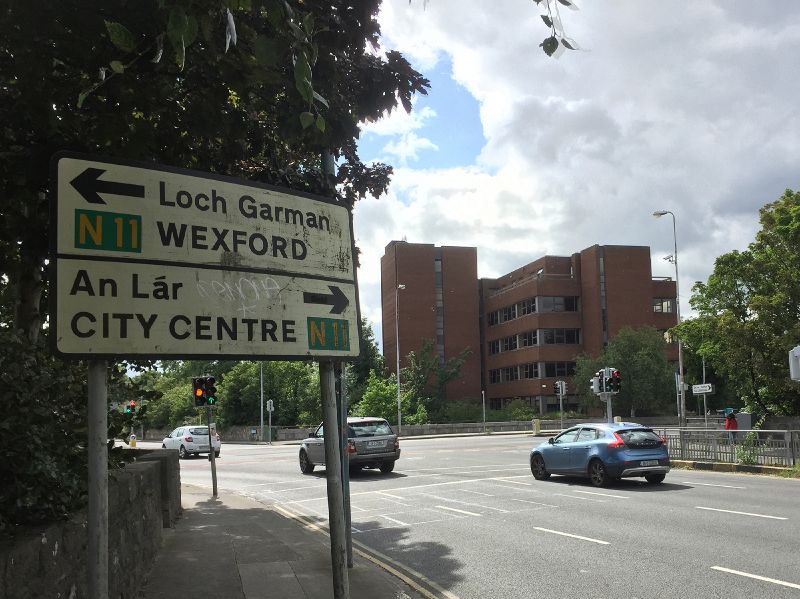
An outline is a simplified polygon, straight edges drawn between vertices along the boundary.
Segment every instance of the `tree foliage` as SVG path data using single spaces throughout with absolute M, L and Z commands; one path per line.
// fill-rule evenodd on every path
M 435 349 L 435 345 L 433 339 L 425 339 L 419 352 L 409 352 L 406 359 L 407 366 L 401 370 L 401 388 L 403 393 L 409 396 L 411 413 L 416 413 L 421 405 L 425 408 L 426 413 L 435 421 L 441 420 L 445 417 L 446 397 L 446 387 L 447 383 L 459 377 L 461 368 L 471 353 L 471 349 L 466 348 L 456 356 L 441 363 Z
M 722 376 L 731 390 L 740 397 L 748 409 L 762 416 L 800 413 L 800 388 L 788 378 L 787 352 L 800 341 L 800 193 L 787 190 L 780 199 L 763 207 L 760 212 L 761 229 L 746 251 L 734 251 L 717 258 L 713 272 L 706 283 L 698 282 L 694 287 L 690 303 L 699 316 L 683 323 L 677 328 L 678 334 Z
M 596 395 L 589 391 L 589 381 L 597 371 L 605 367 L 615 367 L 620 371 L 622 380 L 620 393 L 613 396 L 613 412 L 617 415 L 625 414 L 632 416 L 664 413 L 670 411 L 675 397 L 675 386 L 673 368 L 666 359 L 664 338 L 657 330 L 651 327 L 632 328 L 627 327 L 622 329 L 611 339 L 601 355 L 596 358 L 585 355 L 579 356 L 576 361 L 575 386 L 585 406 L 592 408 L 605 407 Z

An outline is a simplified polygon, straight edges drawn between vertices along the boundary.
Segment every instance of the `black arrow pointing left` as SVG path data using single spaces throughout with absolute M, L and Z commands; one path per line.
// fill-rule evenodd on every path
M 303 292 L 303 301 L 307 304 L 319 304 L 332 306 L 330 313 L 335 314 L 341 314 L 349 304 L 349 301 L 339 287 L 328 285 L 329 289 L 331 290 L 331 294 Z
M 89 167 L 71 181 L 71 184 L 87 202 L 97 204 L 106 204 L 99 194 L 103 193 L 138 198 L 145 198 L 145 186 L 126 183 L 100 180 L 99 177 L 106 172 L 104 169 Z

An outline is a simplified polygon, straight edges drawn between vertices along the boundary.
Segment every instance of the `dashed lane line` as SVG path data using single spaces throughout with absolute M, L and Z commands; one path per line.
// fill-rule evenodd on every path
M 739 511 L 722 509 L 707 507 L 699 506 L 695 506 L 697 509 L 741 515 L 755 517 L 780 520 L 788 520 L 788 518 L 784 517 Z
M 595 543 L 605 545 L 610 545 L 610 543 L 606 541 L 601 540 L 582 536 L 555 530 L 539 527 L 534 527 L 534 529 L 540 531 L 558 535 L 577 539 Z
M 739 486 L 728 485 L 707 483 L 700 483 L 692 481 L 681 481 L 682 484 L 688 484 L 694 486 L 698 485 L 701 486 L 705 486 L 725 488 L 738 489 L 743 489 L 741 490 L 747 489 L 747 487 Z
M 455 512 L 466 515 L 479 517 L 481 514 L 464 510 L 462 510 L 455 508 L 447 507 L 449 506 L 435 505 L 436 508 L 445 510 Z
M 606 497 L 624 499 L 628 499 L 631 497 L 610 494 L 597 492 L 575 490 L 574 493 L 580 493 L 592 495 L 596 495 Z
M 718 566 L 712 566 L 711 569 L 723 572 L 737 575 L 753 579 L 771 583 L 795 589 L 800 589 L 800 584 L 793 583 L 776 579 L 766 577 L 750 573 L 735 570 Z

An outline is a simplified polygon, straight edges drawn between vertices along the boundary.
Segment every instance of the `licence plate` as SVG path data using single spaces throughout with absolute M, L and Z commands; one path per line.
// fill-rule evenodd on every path
M 655 466 L 659 465 L 659 461 L 657 460 L 647 460 L 639 462 L 641 463 L 639 464 L 644 467 L 645 466 Z
M 383 441 L 368 441 L 367 443 L 367 447 L 380 447 L 384 446 L 385 442 Z

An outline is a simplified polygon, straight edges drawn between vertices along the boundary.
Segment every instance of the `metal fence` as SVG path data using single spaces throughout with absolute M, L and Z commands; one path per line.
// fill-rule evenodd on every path
M 800 431 L 778 430 L 748 430 L 726 431 L 717 429 L 677 428 L 660 428 L 654 427 L 653 430 L 667 438 L 670 456 L 674 459 L 700 461 L 737 463 L 768 466 L 792 467 L 800 462 Z

